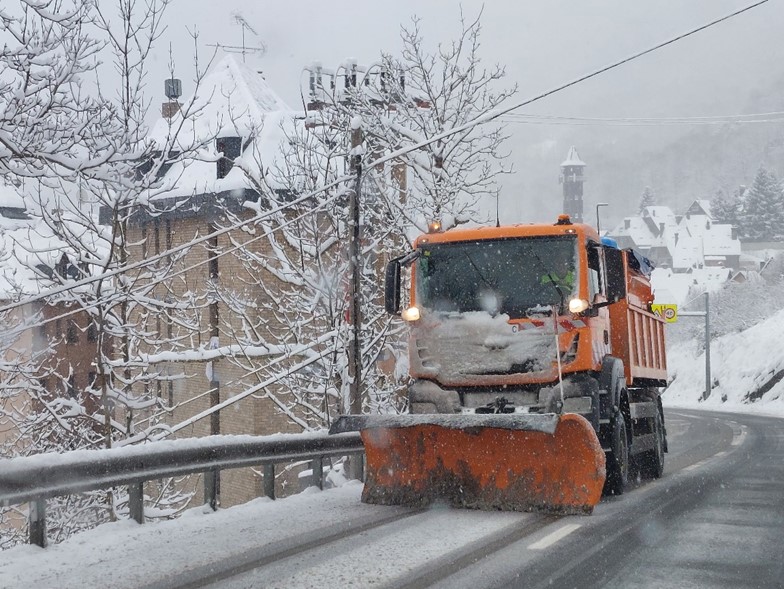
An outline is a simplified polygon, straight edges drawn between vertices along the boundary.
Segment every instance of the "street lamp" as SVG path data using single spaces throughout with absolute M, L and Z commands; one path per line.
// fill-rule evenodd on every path
M 599 213 L 600 207 L 605 207 L 610 205 L 607 203 L 597 203 L 596 208 L 596 223 L 597 231 L 600 235 L 601 234 L 600 225 L 600 215 Z

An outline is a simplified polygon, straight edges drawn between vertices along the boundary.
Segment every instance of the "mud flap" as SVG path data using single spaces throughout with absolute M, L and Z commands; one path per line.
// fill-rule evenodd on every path
M 332 426 L 330 433 L 360 430 L 366 453 L 366 478 L 362 498 L 365 503 L 392 505 L 425 506 L 437 502 L 445 502 L 456 507 L 493 510 L 534 511 L 561 513 L 590 513 L 600 499 L 605 477 L 605 457 L 593 428 L 584 417 L 574 414 L 559 415 L 511 414 L 507 415 L 412 415 L 390 416 L 344 416 Z

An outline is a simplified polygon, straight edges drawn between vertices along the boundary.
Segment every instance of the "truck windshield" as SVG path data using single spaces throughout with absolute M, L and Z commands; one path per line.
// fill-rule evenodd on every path
M 423 308 L 443 312 L 461 312 L 484 311 L 494 315 L 500 313 L 507 314 L 512 318 L 523 317 L 540 307 L 563 304 L 568 301 L 577 283 L 576 264 L 576 238 L 571 236 L 517 238 L 423 245 L 416 266 L 417 302 Z

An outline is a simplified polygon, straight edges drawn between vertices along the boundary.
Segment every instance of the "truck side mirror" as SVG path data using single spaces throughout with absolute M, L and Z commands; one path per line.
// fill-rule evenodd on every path
M 401 286 L 401 264 L 399 259 L 394 259 L 389 262 L 386 269 L 385 278 L 385 308 L 387 313 L 395 315 L 399 314 L 400 308 L 401 296 L 400 292 Z
M 625 253 L 621 250 L 610 247 L 604 248 L 607 279 L 607 295 L 608 303 L 614 303 L 626 297 L 626 276 Z

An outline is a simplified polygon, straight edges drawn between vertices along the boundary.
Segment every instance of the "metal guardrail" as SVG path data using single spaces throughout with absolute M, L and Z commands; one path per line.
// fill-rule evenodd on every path
M 29 502 L 29 542 L 42 547 L 46 546 L 46 500 L 53 497 L 128 485 L 130 517 L 139 523 L 144 523 L 143 483 L 155 479 L 191 474 L 204 473 L 204 502 L 217 510 L 218 477 L 221 470 L 251 466 L 263 466 L 263 489 L 266 496 L 275 499 L 274 480 L 276 464 L 310 460 L 314 484 L 323 489 L 323 459 L 328 457 L 363 454 L 363 445 L 358 432 L 333 435 L 322 433 L 265 437 L 243 436 L 215 436 L 167 441 L 144 445 L 92 451 L 87 450 L 0 460 L 0 507 Z

